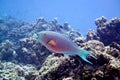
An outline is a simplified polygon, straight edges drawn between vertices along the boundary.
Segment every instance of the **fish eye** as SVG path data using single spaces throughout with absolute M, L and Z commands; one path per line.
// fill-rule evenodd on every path
M 44 33 L 44 37 L 45 36 L 48 34 Z

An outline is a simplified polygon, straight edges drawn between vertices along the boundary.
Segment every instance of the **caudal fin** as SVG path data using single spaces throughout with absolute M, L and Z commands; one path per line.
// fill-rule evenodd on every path
M 80 48 L 79 53 L 78 55 L 85 61 L 91 64 L 93 64 L 91 62 L 87 60 L 87 57 L 88 55 L 96 59 L 96 57 L 92 55 L 89 51 L 82 49 L 81 50 Z

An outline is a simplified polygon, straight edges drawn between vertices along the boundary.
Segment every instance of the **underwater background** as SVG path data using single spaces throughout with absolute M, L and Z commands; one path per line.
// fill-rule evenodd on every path
M 96 29 L 96 27 L 94 23 L 95 19 L 101 17 L 101 16 L 105 16 L 108 20 L 109 19 L 116 17 L 120 17 L 120 1 L 118 0 L 91 0 L 93 1 L 85 0 L 66 0 L 33 0 L 0 0 L 0 13 L 4 14 L 5 15 L 9 15 L 14 17 L 18 19 L 26 22 L 30 22 L 30 23 L 34 21 L 40 17 L 43 17 L 49 21 L 50 21 L 55 18 L 58 18 L 59 23 L 63 25 L 65 23 L 63 22 L 68 22 L 73 28 L 79 31 L 85 36 L 89 29 Z
M 120 80 L 120 0 L 94 0 L 90 1 L 86 0 L 59 0 L 61 1 L 53 0 L 0 0 L 0 80 Z M 34 36 L 34 34 L 41 31 L 53 31 L 68 36 L 68 38 L 76 44 L 81 48 L 91 52 L 96 58 L 96 60 L 88 56 L 87 59 L 93 63 L 92 65 L 84 61 L 77 55 L 70 56 L 66 56 L 62 54 L 54 54 L 45 47 L 40 43 L 38 41 Z

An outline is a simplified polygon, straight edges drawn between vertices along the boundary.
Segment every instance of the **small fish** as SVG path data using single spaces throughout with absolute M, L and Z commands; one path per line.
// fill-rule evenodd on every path
M 61 34 L 56 32 L 50 31 L 40 31 L 42 32 L 38 32 L 36 38 L 37 40 L 38 38 L 38 41 L 48 49 L 53 52 L 56 53 L 60 53 L 72 55 L 78 55 L 85 61 L 91 64 L 93 64 L 89 61 L 88 61 L 86 57 L 89 55 L 90 56 L 94 58 L 95 58 L 89 51 L 82 49 L 81 49 L 73 42 L 68 38 Z

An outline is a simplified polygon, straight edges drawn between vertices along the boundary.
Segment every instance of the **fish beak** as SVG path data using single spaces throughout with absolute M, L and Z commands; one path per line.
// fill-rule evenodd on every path
M 38 40 L 42 39 L 41 38 L 40 32 L 36 33 L 34 33 L 33 35 L 33 39 L 34 38 Z
M 40 32 L 38 32 L 37 35 L 36 39 L 40 40 L 41 38 Z

